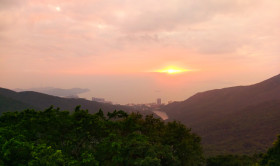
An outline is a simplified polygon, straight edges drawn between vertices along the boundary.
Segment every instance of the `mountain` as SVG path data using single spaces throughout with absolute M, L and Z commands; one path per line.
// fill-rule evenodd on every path
M 100 108 L 105 112 L 107 112 L 117 110 L 123 110 L 127 112 L 137 111 L 131 107 L 119 105 L 115 105 L 86 100 L 87 99 L 76 98 L 78 99 L 70 98 L 63 98 L 49 95 L 32 91 L 16 92 L 8 89 L 0 88 L 0 115 L 2 112 L 11 111 L 21 111 L 28 108 L 33 109 L 44 110 L 52 105 L 55 107 L 59 107 L 61 111 L 62 110 L 70 110 L 68 111 L 74 110 L 77 105 L 81 105 L 82 110 L 83 109 L 87 109 L 91 113 L 97 112 Z M 140 112 L 143 114 L 152 114 L 152 112 L 148 111 L 144 111 L 146 112 Z
M 42 87 L 44 88 L 39 88 L 23 89 L 16 89 L 14 90 L 18 92 L 27 91 L 32 91 L 46 94 L 60 97 L 77 96 L 79 94 L 91 91 L 89 89 L 73 88 L 69 89 L 65 89 L 49 87 Z
M 207 154 L 238 153 L 249 154 L 261 152 L 264 152 L 267 147 L 271 145 L 277 134 L 280 134 L 280 74 L 264 81 L 250 86 L 240 86 L 221 89 L 217 89 L 204 92 L 198 93 L 184 101 L 172 103 L 164 107 L 163 110 L 167 113 L 171 120 L 177 120 L 192 128 L 192 130 L 201 136 L 204 147 Z
M 21 110 L 27 108 L 31 108 L 33 107 L 25 103 L 23 103 L 17 100 L 7 97 L 0 95 L 0 113 L 9 110 L 13 111 L 17 110 Z

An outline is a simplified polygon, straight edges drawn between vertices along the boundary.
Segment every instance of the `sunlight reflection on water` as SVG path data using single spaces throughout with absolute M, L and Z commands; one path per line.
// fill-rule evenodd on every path
M 160 111 L 153 111 L 153 112 L 164 120 L 168 119 L 168 115 L 164 112 Z

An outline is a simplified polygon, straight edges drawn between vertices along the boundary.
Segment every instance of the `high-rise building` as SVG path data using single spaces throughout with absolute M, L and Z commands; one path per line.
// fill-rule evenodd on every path
M 161 105 L 161 98 L 157 98 L 157 105 Z

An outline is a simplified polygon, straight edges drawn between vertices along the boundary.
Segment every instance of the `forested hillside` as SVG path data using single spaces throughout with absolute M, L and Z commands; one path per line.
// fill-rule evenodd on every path
M 175 121 L 166 123 L 150 114 L 144 117 L 138 113 L 134 113 L 128 114 L 122 111 L 109 112 L 105 116 L 102 110 L 94 114 L 89 114 L 87 110 L 81 110 L 78 105 L 74 112 L 60 111 L 51 107 L 43 111 L 27 110 L 19 112 L 7 112 L 0 116 L 0 165 L 18 166 L 21 165 L 36 166 L 49 165 L 74 166 L 117 166 L 161 166 L 245 166 L 276 166 L 280 165 L 280 135 L 271 148 L 269 148 L 265 154 L 256 154 L 252 156 L 242 155 L 221 155 L 205 158 L 203 152 L 200 142 L 200 137 L 195 134 L 181 123 Z
M 82 105 L 82 109 L 87 109 L 90 113 L 94 113 L 101 109 L 105 112 L 107 112 L 117 110 L 124 110 L 128 112 L 137 111 L 131 107 L 119 105 L 115 105 L 97 102 L 79 98 L 78 99 L 70 98 L 65 98 L 53 96 L 41 93 L 31 91 L 21 92 L 16 92 L 8 89 L 0 88 L 0 115 L 2 112 L 11 111 L 22 110 L 27 109 L 31 109 L 31 108 L 39 110 L 43 110 L 46 108 L 50 107 L 50 105 L 53 105 L 54 107 L 58 107 L 62 110 L 72 110 L 78 105 Z M 146 111 L 141 113 L 145 114 L 149 114 L 152 112 Z
M 180 123 L 176 122 L 165 123 L 149 114 L 143 118 L 141 114 L 134 113 L 128 114 L 122 111 L 115 111 L 106 115 L 101 110 L 97 113 L 93 114 L 89 114 L 87 110 L 82 110 L 78 106 L 73 113 L 56 109 L 50 108 L 44 111 L 27 110 L 20 112 L 8 112 L 3 114 L 0 118 L 0 165 L 8 165 L 12 166 L 27 165 L 31 166 L 52 165 L 71 165 L 92 166 L 96 165 L 109 166 L 129 166 L 133 165 L 144 166 L 154 166 L 163 165 L 167 166 L 184 165 L 198 166 L 204 163 L 203 155 L 199 137 L 190 130 Z
M 280 133 L 280 79 L 280 75 L 276 76 L 256 84 L 248 86 L 241 86 L 207 91 L 199 93 L 182 102 L 176 102 L 168 105 L 163 108 L 167 113 L 171 120 L 178 120 L 190 127 L 201 136 L 205 151 L 208 155 L 229 153 L 236 154 L 252 154 L 265 151 L 271 144 L 274 140 L 277 134 Z

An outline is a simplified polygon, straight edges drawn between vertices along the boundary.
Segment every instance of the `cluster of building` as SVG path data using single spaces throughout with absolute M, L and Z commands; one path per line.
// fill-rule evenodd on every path
M 156 100 L 157 101 L 153 103 L 139 104 L 127 104 L 127 106 L 131 106 L 138 110 L 161 110 L 159 109 L 165 105 L 164 102 L 163 104 L 161 98 L 157 98 Z M 168 101 L 168 104 L 172 103 L 174 101 Z
M 133 103 L 127 104 L 125 105 L 133 107 L 139 110 L 158 110 L 163 106 L 166 104 L 162 103 L 162 102 L 161 98 L 157 98 L 156 100 L 157 101 L 153 103 L 139 104 L 135 104 Z M 110 101 L 106 101 L 105 98 L 102 98 L 92 97 L 92 101 L 103 103 L 112 104 L 114 104 Z M 168 101 L 168 104 L 172 103 L 174 101 Z
M 168 117 L 166 113 L 162 111 L 161 111 L 163 106 L 166 104 L 162 103 L 162 102 L 161 98 L 157 98 L 156 101 L 157 102 L 152 103 L 140 104 L 136 104 L 130 103 L 132 104 L 126 104 L 126 106 L 129 106 L 134 108 L 135 110 L 140 111 L 151 111 L 160 117 L 164 120 L 168 119 Z M 92 97 L 92 101 L 103 103 L 113 104 L 112 103 L 111 101 L 106 101 L 105 98 L 100 98 Z M 172 103 L 174 101 L 168 101 L 168 104 Z

